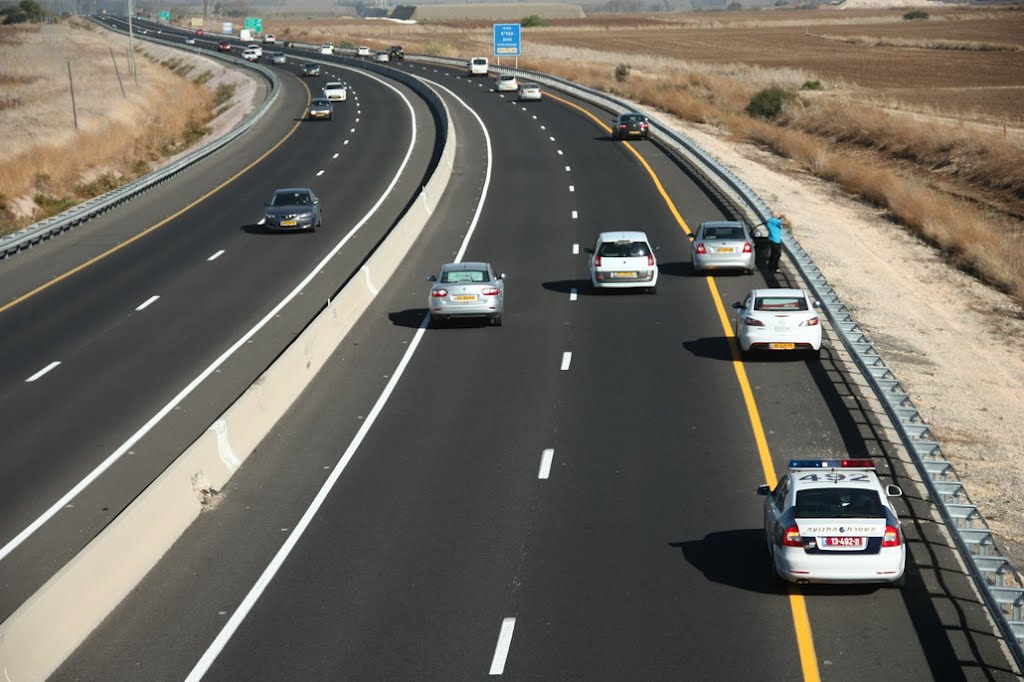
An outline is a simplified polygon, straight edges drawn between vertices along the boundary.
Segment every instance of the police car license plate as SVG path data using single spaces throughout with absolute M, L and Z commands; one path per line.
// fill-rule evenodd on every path
M 795 350 L 795 343 L 769 343 L 769 350 Z
M 634 271 L 629 272 L 614 272 L 612 277 L 619 278 L 635 278 L 638 274 Z
M 855 550 L 862 549 L 865 545 L 865 538 L 861 537 L 826 537 L 822 539 L 822 546 L 827 549 L 846 550 Z
M 453 297 L 455 301 L 465 302 L 470 301 L 474 301 L 477 299 L 476 295 L 457 295 Z
M 282 220 L 279 224 L 283 227 L 292 227 L 297 226 L 298 223 L 297 220 L 292 219 L 290 220 Z

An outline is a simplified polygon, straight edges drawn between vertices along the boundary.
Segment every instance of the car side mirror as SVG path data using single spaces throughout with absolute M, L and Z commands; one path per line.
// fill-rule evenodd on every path
M 762 484 L 757 487 L 756 491 L 757 495 L 762 496 L 767 496 L 771 495 L 772 489 L 768 484 Z
M 433 282 L 437 281 L 437 276 L 432 274 L 427 276 L 426 281 Z
M 813 302 L 814 308 L 819 309 L 821 308 L 821 302 L 816 300 Z
M 505 273 L 501 273 L 498 277 L 499 280 L 504 280 L 506 279 L 506 275 Z
M 690 240 L 695 240 L 696 238 L 696 234 L 694 233 L 690 233 L 688 236 Z
M 320 199 L 314 199 L 313 202 L 314 205 L 316 205 L 320 203 L 319 200 Z
M 892 497 L 902 497 L 903 493 L 902 489 L 897 485 L 887 485 L 886 490 L 887 496 Z
M 740 302 L 735 302 L 732 304 L 732 308 L 737 309 L 742 309 L 744 305 Z

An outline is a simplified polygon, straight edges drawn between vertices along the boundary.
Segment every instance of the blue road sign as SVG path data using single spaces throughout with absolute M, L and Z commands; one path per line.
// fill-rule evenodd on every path
M 494 35 L 493 40 L 493 53 L 495 57 L 512 56 L 516 57 L 521 56 L 521 25 L 517 23 L 513 24 L 493 24 Z

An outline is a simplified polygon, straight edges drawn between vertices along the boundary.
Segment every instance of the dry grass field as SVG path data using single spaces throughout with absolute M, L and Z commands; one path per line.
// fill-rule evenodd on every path
M 119 185 L 149 171 L 153 165 L 191 145 L 205 134 L 219 95 L 204 85 L 214 74 L 197 71 L 194 66 L 172 58 L 160 62 L 146 46 L 137 48 L 138 81 L 129 74 L 127 39 L 101 32 L 82 20 L 52 25 L 0 26 L 0 163 L 0 235 Z M 78 127 L 72 107 L 69 65 L 73 81 Z
M 965 270 L 1024 301 L 1024 97 L 1024 5 L 976 9 L 951 6 L 943 9 L 930 8 L 928 20 L 905 21 L 905 9 L 838 9 L 599 16 L 580 20 L 553 20 L 549 26 L 524 29 L 522 66 L 562 76 L 698 123 L 713 124 L 739 140 L 755 142 L 850 193 L 887 210 L 889 216 L 940 247 Z M 491 53 L 491 25 L 480 22 L 403 26 L 385 22 L 279 19 L 272 30 L 298 40 L 383 46 L 400 42 L 409 51 L 457 57 Z M 755 93 L 774 85 L 795 96 L 774 122 L 752 117 L 744 111 Z

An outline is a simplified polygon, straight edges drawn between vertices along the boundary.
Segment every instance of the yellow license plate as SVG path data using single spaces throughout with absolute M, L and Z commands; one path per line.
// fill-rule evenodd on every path
M 455 301 L 474 301 L 477 299 L 476 295 L 457 295 L 453 297 Z
M 638 274 L 634 271 L 632 272 L 614 272 L 612 277 L 619 278 L 635 278 Z
M 718 248 L 717 251 L 719 253 L 733 253 L 735 249 L 732 247 L 724 247 L 722 248 Z
M 795 343 L 769 343 L 769 350 L 794 350 L 796 346 Z
M 282 220 L 279 224 L 283 227 L 292 227 L 297 226 L 298 223 L 297 220 Z

